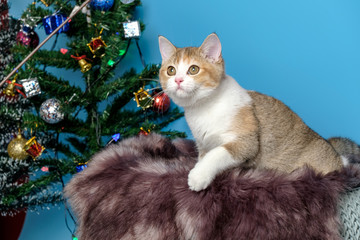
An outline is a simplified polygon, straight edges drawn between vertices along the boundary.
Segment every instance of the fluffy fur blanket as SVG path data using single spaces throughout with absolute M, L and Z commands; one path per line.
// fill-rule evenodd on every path
M 87 169 L 73 177 L 65 189 L 65 193 L 78 219 L 78 237 L 83 240 L 114 239 L 197 239 L 201 240 L 218 239 L 303 239 L 340 239 L 337 212 L 338 199 L 341 192 L 360 184 L 360 171 L 354 167 L 347 167 L 343 171 L 331 173 L 324 176 L 316 175 L 312 170 L 305 168 L 290 174 L 281 174 L 271 171 L 233 169 L 218 176 L 209 188 L 200 192 L 190 191 L 187 184 L 187 175 L 196 162 L 197 154 L 193 142 L 188 140 L 179 140 L 171 141 L 154 133 L 153 135 L 131 138 L 110 146 L 93 156 Z

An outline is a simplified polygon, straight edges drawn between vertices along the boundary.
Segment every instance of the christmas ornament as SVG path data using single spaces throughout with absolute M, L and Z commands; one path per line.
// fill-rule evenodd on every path
M 94 55 L 93 57 L 100 57 L 100 58 L 104 56 L 105 54 L 105 47 L 107 47 L 107 46 L 103 40 L 102 41 L 101 36 L 100 36 L 96 38 L 92 38 L 91 42 L 87 44 L 90 50 Z
M 92 0 L 90 3 L 90 5 L 94 10 L 107 11 L 113 6 L 114 2 L 114 0 Z
M 8 145 L 7 150 L 8 154 L 11 158 L 20 160 L 24 160 L 29 156 L 25 150 L 24 149 L 25 143 L 26 145 L 27 140 L 23 138 L 21 134 L 19 133 L 13 140 L 12 139 Z
M 22 26 L 16 37 L 16 39 L 17 43 L 28 47 L 33 48 L 37 47 L 39 43 L 39 38 L 36 32 L 28 25 L 22 25 Z
M 87 162 L 85 163 L 79 163 L 77 167 L 76 165 L 76 171 L 79 172 L 83 171 L 86 167 L 87 169 Z
M 141 88 L 135 93 L 134 91 L 135 98 L 136 104 L 137 102 L 137 107 L 141 107 L 144 110 L 153 106 L 153 99 L 150 94 L 149 94 L 147 90 L 145 90 L 142 88 Z
M 133 0 L 122 0 L 120 1 L 124 4 L 129 4 L 135 1 Z
M 71 57 L 75 59 L 76 60 L 78 60 L 79 65 L 81 69 L 81 72 L 84 73 L 90 70 L 92 66 L 92 65 L 85 60 L 86 59 L 86 55 L 78 56 L 71 55 Z
M 11 80 L 7 80 L 6 83 L 8 83 L 7 87 L 0 93 L 0 98 L 1 98 L 5 97 L 8 102 L 17 102 L 19 98 L 19 95 L 16 93 L 19 93 L 25 97 L 26 99 L 26 95 L 16 87 L 24 87 L 20 84 L 16 83 L 16 78 L 15 76 L 14 80 L 10 81 Z
M 40 169 L 44 172 L 49 172 L 49 167 L 45 166 L 44 166 Z
M 153 100 L 154 98 L 153 105 L 153 110 L 158 113 L 164 113 L 169 109 L 170 105 L 170 99 L 166 93 L 164 92 L 159 92 L 161 93 L 155 92 L 153 95 Z
M 60 52 L 65 55 L 68 51 L 68 49 L 62 48 L 61 47 Z
M 24 148 L 24 149 L 33 159 L 34 160 L 42 154 L 45 149 L 45 148 L 36 141 L 35 136 L 34 136 L 25 143 Z
M 42 20 L 45 31 L 47 35 L 51 34 L 54 30 L 62 24 L 67 18 L 68 17 L 64 14 L 55 13 L 55 14 L 48 16 L 44 17 Z M 57 32 L 59 33 L 68 31 L 70 27 L 68 22 Z
M 127 22 L 123 22 L 124 34 L 125 38 L 136 38 L 140 37 L 141 33 L 140 29 L 140 25 L 138 21 L 131 21 Z
M 40 115 L 42 119 L 46 122 L 50 124 L 55 124 L 63 120 L 64 116 L 63 112 L 61 110 L 61 103 L 58 99 L 52 98 L 43 102 L 40 107 Z
M 90 26 L 91 22 L 91 13 L 90 6 L 88 5 L 81 10 L 82 12 L 82 13 L 86 15 L 86 20 L 88 24 L 89 28 L 91 25 Z
M 39 83 L 37 79 L 35 78 L 29 78 L 31 79 L 26 79 L 20 80 L 21 83 L 23 87 L 25 93 L 28 98 L 36 95 L 41 94 L 41 91 Z
M 142 135 L 146 136 L 150 134 L 151 130 L 149 128 L 147 131 L 143 129 L 145 128 L 141 127 L 140 129 L 140 133 L 139 131 L 138 135 Z

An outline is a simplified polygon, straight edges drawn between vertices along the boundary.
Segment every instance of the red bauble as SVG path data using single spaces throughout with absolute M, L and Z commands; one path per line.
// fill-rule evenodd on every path
M 160 113 L 164 113 L 169 109 L 170 105 L 170 99 L 166 93 L 164 92 L 156 93 L 156 91 L 153 95 L 153 100 L 154 98 L 153 105 L 153 110 L 156 112 Z
M 39 38 L 36 32 L 35 31 L 31 31 L 27 32 L 20 30 L 17 35 L 16 38 L 17 43 L 28 47 L 33 48 L 37 47 L 39 43 Z

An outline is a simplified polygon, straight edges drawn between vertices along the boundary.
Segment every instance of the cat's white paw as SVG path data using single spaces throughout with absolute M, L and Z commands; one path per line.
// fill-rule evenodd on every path
M 200 191 L 205 189 L 210 185 L 213 180 L 214 176 L 213 176 L 207 172 L 202 169 L 194 167 L 190 172 L 188 176 L 188 184 L 190 189 L 194 191 Z

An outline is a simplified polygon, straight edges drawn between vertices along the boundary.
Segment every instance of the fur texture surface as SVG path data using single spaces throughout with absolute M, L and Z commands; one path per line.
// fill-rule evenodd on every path
M 199 192 L 190 191 L 186 178 L 198 159 L 194 142 L 187 140 L 177 140 L 171 141 L 159 135 L 153 134 L 148 136 L 140 136 L 124 140 L 116 145 L 112 145 L 95 155 L 89 163 L 88 168 L 74 176 L 65 189 L 65 193 L 78 220 L 78 236 L 80 240 L 117 239 L 177 239 L 222 239 L 303 239 L 340 239 L 337 212 L 338 199 L 341 192 L 360 185 L 360 171 L 351 165 L 340 171 L 321 175 L 308 168 L 304 168 L 289 174 L 282 174 L 269 170 L 249 170 L 235 168 L 218 175 L 208 188 Z

